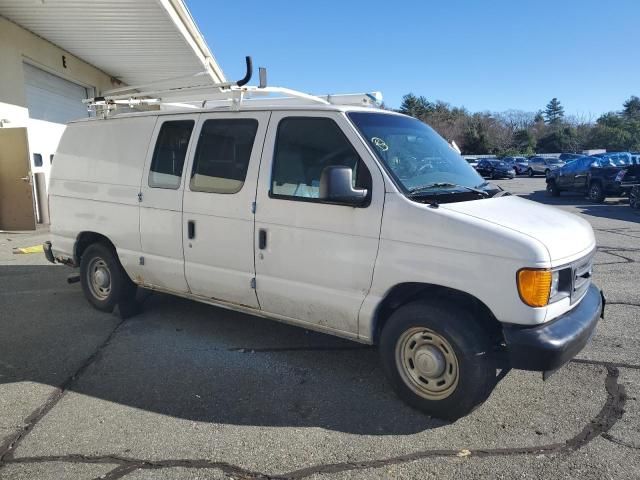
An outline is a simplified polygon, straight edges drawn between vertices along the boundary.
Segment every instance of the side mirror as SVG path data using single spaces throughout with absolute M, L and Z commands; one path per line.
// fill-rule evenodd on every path
M 323 169 L 320 180 L 319 191 L 319 199 L 329 202 L 350 205 L 356 207 L 364 205 L 367 201 L 368 189 L 353 189 L 353 173 L 351 168 L 344 166 L 328 166 Z

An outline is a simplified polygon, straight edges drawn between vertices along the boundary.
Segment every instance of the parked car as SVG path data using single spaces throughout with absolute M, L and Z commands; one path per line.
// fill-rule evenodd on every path
M 557 196 L 563 191 L 573 191 L 583 193 L 593 202 L 603 202 L 607 196 L 619 196 L 627 194 L 635 183 L 640 181 L 640 176 L 636 175 L 640 172 L 640 168 L 630 164 L 614 165 L 611 160 L 598 157 L 583 157 L 572 161 L 560 168 L 552 171 L 547 178 L 547 191 L 552 195 Z
M 640 209 L 640 184 L 633 186 L 629 194 L 631 208 Z
M 566 163 L 558 158 L 551 158 L 536 156 L 529 159 L 529 165 L 527 171 L 528 176 L 532 177 L 537 174 L 543 174 L 547 177 L 552 170 L 562 167 Z
M 494 159 L 482 159 L 476 168 L 479 174 L 487 178 L 497 179 L 502 178 L 506 178 L 510 179 L 514 178 L 515 174 L 513 167 L 502 160 Z
M 626 167 L 625 168 L 626 172 L 622 178 L 620 188 L 624 191 L 628 191 L 630 206 L 633 208 L 640 209 L 640 163 L 633 163 Z
M 529 166 L 529 162 L 526 157 L 518 156 L 514 156 L 510 157 L 506 157 L 501 159 L 506 163 L 512 167 L 516 175 L 523 174 L 527 173 Z
M 564 162 L 568 162 L 572 160 L 584 157 L 586 155 L 574 153 L 561 153 L 558 158 Z
M 465 157 L 465 159 L 469 165 L 471 165 L 474 169 L 477 167 L 478 163 L 478 159 L 473 157 Z
M 350 104 L 347 96 L 332 95 L 325 101 L 288 90 L 300 100 L 294 105 L 276 98 L 253 104 L 242 100 L 243 96 L 283 91 L 252 87 L 228 87 L 221 92 L 214 84 L 206 99 L 241 99 L 224 108 L 178 109 L 117 114 L 110 96 L 93 100 L 95 107 L 105 106 L 98 116 L 69 123 L 61 139 L 51 173 L 50 196 L 51 235 L 43 247 L 48 260 L 80 268 L 79 277 L 85 297 L 96 309 L 106 312 L 132 303 L 138 286 L 371 344 L 378 344 L 383 368 L 397 394 L 411 405 L 435 417 L 457 419 L 485 400 L 496 384 L 496 369 L 555 370 L 575 356 L 588 342 L 604 309 L 603 296 L 590 277 L 596 244 L 591 225 L 575 215 L 495 189 L 424 122 L 393 112 Z

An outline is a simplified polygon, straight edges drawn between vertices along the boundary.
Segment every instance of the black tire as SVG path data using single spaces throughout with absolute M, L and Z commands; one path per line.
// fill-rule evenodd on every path
M 122 267 L 113 248 L 102 243 L 93 243 L 83 252 L 80 265 L 80 275 L 81 283 L 85 297 L 97 310 L 111 313 L 117 304 L 132 299 L 136 292 L 136 287 Z M 105 286 L 107 281 L 100 282 L 96 279 L 103 279 L 108 277 L 108 290 Z
M 630 204 L 631 208 L 638 209 L 640 209 L 640 186 L 634 186 L 630 192 L 629 194 Z
M 548 169 L 546 169 L 544 173 L 546 178 L 548 178 L 550 174 L 550 170 Z
M 530 167 L 527 171 L 527 173 L 530 178 L 533 177 L 534 177 L 534 172 Z
M 560 191 L 557 186 L 555 180 L 551 180 L 547 182 L 546 190 L 548 194 L 554 197 L 558 197 L 560 195 Z
M 496 365 L 489 336 L 468 311 L 443 301 L 416 301 L 405 305 L 396 310 L 387 321 L 382 331 L 379 349 L 384 371 L 394 390 L 401 399 L 413 407 L 433 417 L 452 421 L 466 415 L 487 399 L 496 384 Z M 438 376 L 430 383 L 422 377 L 421 369 L 405 359 L 404 353 L 413 349 L 425 358 L 421 351 L 416 349 L 406 337 L 415 330 L 416 334 L 409 337 L 411 340 L 416 335 L 426 338 L 433 334 L 442 338 L 452 348 L 457 368 L 456 383 L 447 387 L 446 397 L 433 399 L 431 393 L 421 394 L 416 392 L 418 382 L 407 378 L 417 376 L 423 381 L 422 388 L 438 388 Z M 445 373 L 452 366 L 446 360 Z M 436 365 L 422 362 L 422 367 Z M 430 333 L 423 334 L 421 329 L 428 329 Z M 421 349 L 434 347 L 421 345 Z M 413 372 L 409 365 L 414 365 Z
M 587 193 L 589 200 L 594 201 L 592 202 L 600 203 L 604 202 L 605 198 L 605 193 L 601 183 L 596 181 L 590 183 L 588 192 Z

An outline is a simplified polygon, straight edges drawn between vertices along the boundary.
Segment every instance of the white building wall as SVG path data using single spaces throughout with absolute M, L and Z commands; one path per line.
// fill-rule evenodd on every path
M 113 79 L 107 74 L 42 38 L 0 16 L 0 127 L 27 127 L 32 168 L 32 173 L 44 172 L 48 184 L 50 168 L 50 158 L 55 152 L 60 138 L 65 128 L 62 123 L 33 119 L 29 117 L 25 72 L 26 64 L 87 88 L 97 93 L 120 86 L 119 82 Z M 33 163 L 33 153 L 42 155 L 43 163 L 42 167 L 36 167 Z

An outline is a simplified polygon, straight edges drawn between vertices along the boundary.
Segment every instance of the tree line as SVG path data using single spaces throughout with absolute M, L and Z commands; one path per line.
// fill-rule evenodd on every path
M 527 112 L 519 110 L 510 110 L 498 113 L 484 112 L 471 113 L 464 108 L 456 107 L 442 101 L 433 102 L 424 97 L 410 93 L 405 95 L 398 111 L 415 117 L 428 124 L 449 141 L 455 141 L 464 154 L 529 155 L 536 153 L 578 152 L 589 149 L 605 149 L 609 151 L 640 151 L 640 97 L 632 96 L 624 102 L 622 111 L 606 113 L 595 119 L 566 116 L 561 102 L 556 98 L 551 99 L 544 109 L 537 112 Z

